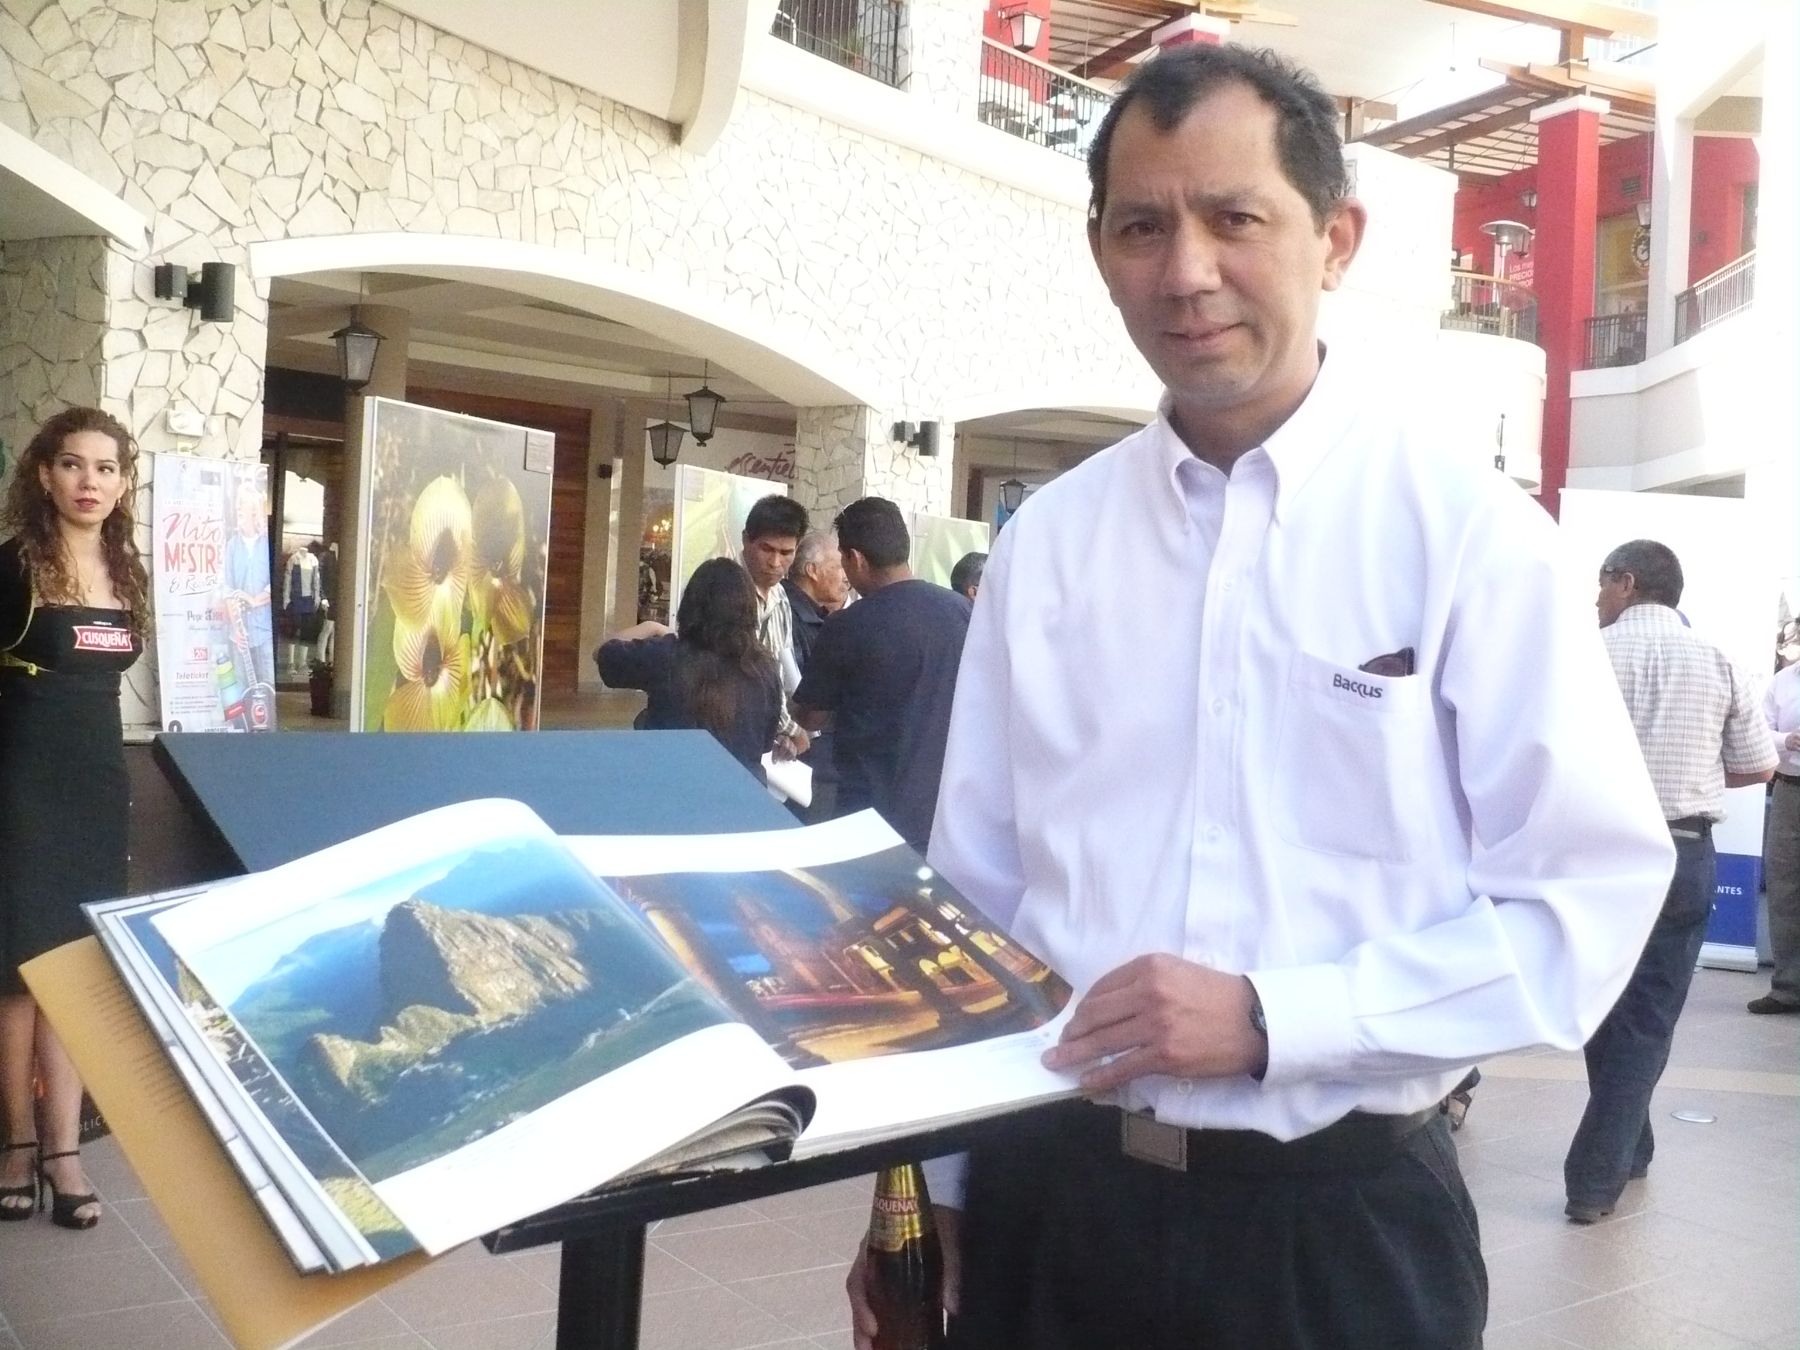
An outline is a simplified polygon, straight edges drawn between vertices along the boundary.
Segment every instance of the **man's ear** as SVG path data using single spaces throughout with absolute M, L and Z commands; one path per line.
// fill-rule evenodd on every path
M 1321 234 L 1325 247 L 1321 288 L 1326 291 L 1335 291 L 1342 283 L 1344 276 L 1360 247 L 1367 225 L 1367 210 L 1357 198 L 1345 197 L 1334 203 Z

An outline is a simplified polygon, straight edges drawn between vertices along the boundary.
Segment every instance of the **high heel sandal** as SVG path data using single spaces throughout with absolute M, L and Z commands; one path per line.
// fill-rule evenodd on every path
M 25 1185 L 0 1187 L 0 1200 L 22 1199 L 28 1202 L 23 1205 L 0 1205 L 0 1221 L 25 1221 L 42 1208 L 42 1196 L 39 1174 L 41 1163 L 34 1161 L 30 1177 Z M 39 1142 L 34 1140 L 0 1146 L 0 1154 L 23 1150 L 39 1151 Z
M 79 1150 L 69 1150 L 40 1155 L 39 1174 L 42 1186 L 49 1189 L 51 1200 L 51 1218 L 53 1223 L 66 1229 L 83 1230 L 92 1228 L 100 1221 L 98 1212 L 83 1216 L 76 1212 L 87 1206 L 96 1206 L 100 1203 L 97 1194 L 64 1194 L 49 1175 L 45 1164 L 58 1159 L 79 1157 Z

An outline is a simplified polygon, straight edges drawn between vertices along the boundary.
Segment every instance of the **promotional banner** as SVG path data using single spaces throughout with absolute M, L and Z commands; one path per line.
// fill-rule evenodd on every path
M 1636 538 L 1652 538 L 1673 550 L 1681 563 L 1685 584 L 1679 610 L 1692 629 L 1720 647 L 1754 687 L 1757 710 L 1773 666 L 1776 605 L 1774 580 L 1761 582 L 1753 528 L 1743 499 L 1652 493 L 1564 490 L 1560 519 L 1575 579 L 1590 590 L 1597 590 L 1599 566 L 1613 547 Z M 1765 789 L 1758 785 L 1726 792 L 1725 817 L 1713 830 L 1718 859 L 1715 906 L 1701 960 L 1705 965 L 1754 970 Z
M 538 724 L 554 446 L 551 433 L 385 399 L 368 399 L 365 413 L 364 540 L 358 587 L 362 598 L 361 681 L 354 687 L 352 729 L 396 731 L 495 731 L 535 729 Z
M 152 570 L 162 729 L 169 731 L 272 731 L 276 724 L 266 466 L 257 463 L 164 454 L 155 456 L 152 509 Z
M 674 505 L 669 615 L 677 613 L 682 588 L 702 562 L 715 558 L 739 559 L 742 551 L 742 534 L 750 508 L 764 496 L 789 496 L 786 484 L 763 479 L 740 476 L 688 464 L 677 465 Z

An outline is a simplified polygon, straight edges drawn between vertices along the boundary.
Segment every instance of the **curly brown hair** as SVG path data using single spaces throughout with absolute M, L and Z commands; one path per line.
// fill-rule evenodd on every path
M 101 525 L 102 550 L 114 592 L 126 611 L 131 629 L 141 636 L 149 625 L 149 579 L 134 542 L 136 524 L 131 500 L 137 483 L 138 446 L 130 432 L 111 415 L 92 407 L 71 407 L 47 420 L 21 453 L 0 511 L 0 523 L 19 543 L 23 563 L 38 596 L 58 603 L 81 603 L 82 598 L 60 530 L 57 510 L 42 486 L 39 469 L 49 466 L 69 436 L 90 430 L 112 437 L 119 450 L 119 468 L 125 487 L 117 505 Z

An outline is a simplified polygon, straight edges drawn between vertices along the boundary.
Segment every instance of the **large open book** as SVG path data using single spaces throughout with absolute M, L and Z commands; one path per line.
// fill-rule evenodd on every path
M 658 1173 L 760 1165 L 900 1136 L 1075 1092 L 1075 1081 L 1038 1063 L 1070 1001 L 1068 986 L 981 916 L 872 813 L 805 829 L 723 836 L 559 838 L 522 804 L 488 799 L 428 812 L 265 873 L 194 891 L 91 905 L 90 914 L 120 977 L 298 1270 L 343 1272 L 413 1252 L 434 1253 L 608 1183 Z

